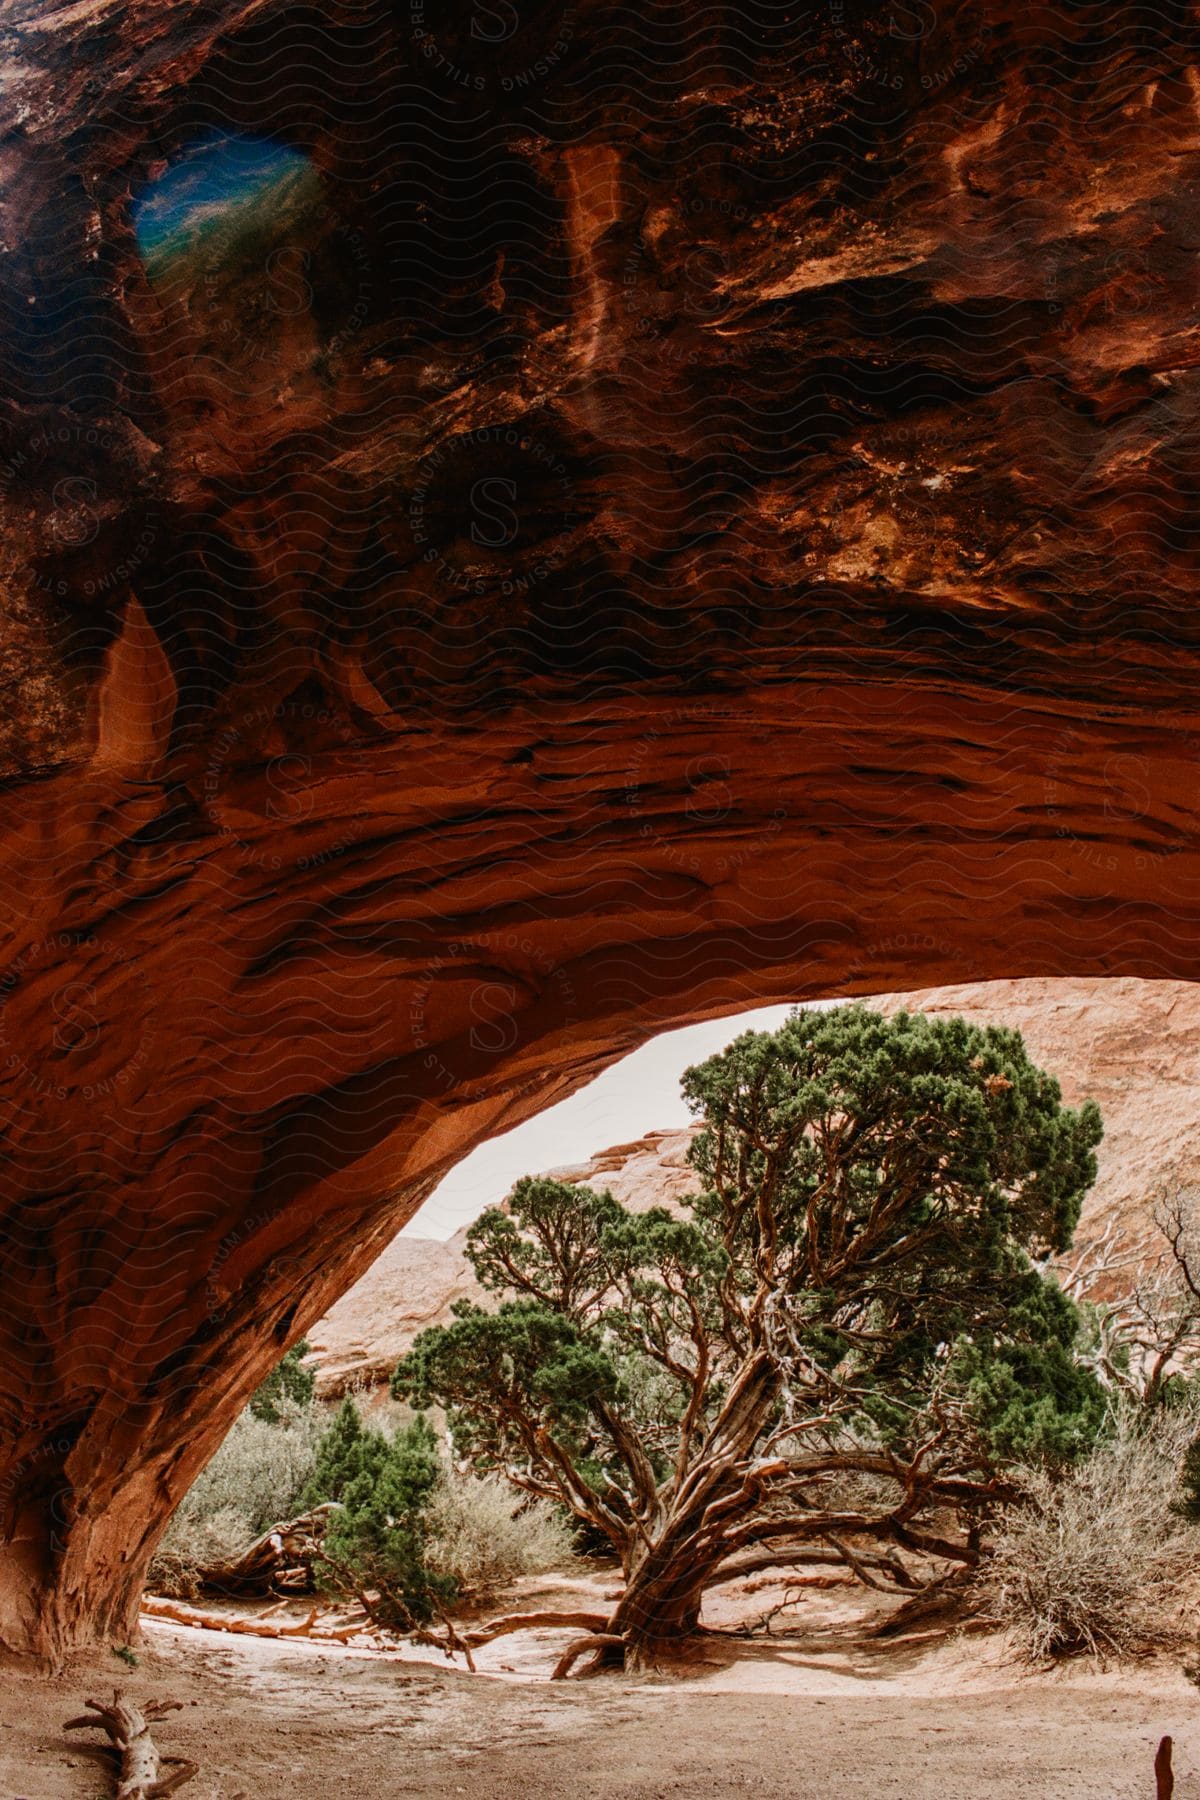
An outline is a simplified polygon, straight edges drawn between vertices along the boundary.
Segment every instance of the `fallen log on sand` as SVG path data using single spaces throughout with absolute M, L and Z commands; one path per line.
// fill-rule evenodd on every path
M 255 1619 L 215 1613 L 172 1600 L 148 1595 L 143 1597 L 141 1609 L 144 1616 L 193 1627 L 273 1639 L 292 1639 L 344 1643 L 357 1636 L 374 1631 L 368 1614 L 363 1612 L 334 1626 L 322 1626 L 318 1609 L 314 1608 L 305 1619 L 290 1625 L 274 1622 L 275 1607 Z M 442 1618 L 448 1634 L 445 1641 L 424 1630 L 412 1633 L 415 1641 L 431 1644 L 447 1654 L 464 1653 L 473 1670 L 470 1652 L 502 1636 L 525 1630 L 573 1629 L 602 1633 L 608 1615 L 582 1611 L 545 1611 L 504 1616 L 470 1631 L 457 1632 L 448 1619 Z
M 236 1558 L 203 1569 L 200 1579 L 205 1588 L 230 1594 L 306 1591 L 312 1584 L 312 1565 L 320 1555 L 321 1545 L 332 1512 L 340 1509 L 337 1502 L 325 1502 L 293 1520 L 275 1523 Z
M 178 1602 L 155 1596 L 143 1596 L 141 1613 L 149 1618 L 166 1620 L 191 1627 L 276 1639 L 302 1638 L 315 1641 L 344 1642 L 371 1629 L 367 1619 L 342 1623 L 335 1627 L 323 1627 L 318 1622 L 322 1615 L 318 1608 L 312 1609 L 306 1619 L 291 1625 L 269 1622 L 264 1618 L 246 1618 L 209 1612 Z
M 120 1761 L 117 1800 L 162 1800 L 198 1773 L 200 1765 L 180 1757 L 163 1757 L 152 1740 L 149 1725 L 163 1718 L 168 1711 L 181 1709 L 182 1701 L 150 1701 L 140 1708 L 123 1699 L 119 1689 L 110 1704 L 87 1699 L 88 1714 L 65 1722 L 63 1729 L 69 1731 L 99 1726 L 106 1732 Z M 164 1773 L 169 1766 L 173 1772 Z

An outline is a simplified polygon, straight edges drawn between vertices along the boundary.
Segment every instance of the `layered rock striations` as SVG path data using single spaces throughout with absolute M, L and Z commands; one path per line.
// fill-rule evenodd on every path
M 5 603 L 0 1018 L 4 1143 L 0 1335 L 0 1644 L 49 1653 L 132 1631 L 142 1568 L 171 1506 L 271 1361 L 359 1275 L 441 1174 L 474 1143 L 558 1098 L 657 1027 L 762 1000 L 1037 973 L 1194 978 L 1197 971 L 1195 492 L 1200 59 L 1189 9 L 865 4 L 619 7 L 582 0 L 505 10 L 292 0 L 18 0 L 5 11 L 0 163 L 0 588 Z

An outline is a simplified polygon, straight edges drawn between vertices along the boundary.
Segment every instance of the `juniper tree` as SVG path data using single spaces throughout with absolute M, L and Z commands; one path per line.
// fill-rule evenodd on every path
M 429 1423 L 419 1416 L 390 1437 L 363 1424 L 352 1400 L 346 1398 L 320 1443 L 314 1468 L 302 1499 L 309 1506 L 335 1501 L 315 1568 L 321 1582 L 335 1591 L 370 1596 L 369 1611 L 380 1624 L 404 1631 L 419 1630 L 453 1595 L 454 1583 L 427 1567 L 428 1537 L 425 1515 L 441 1474 L 435 1438 Z
M 494 1310 L 460 1301 L 452 1324 L 423 1331 L 392 1377 L 395 1395 L 448 1409 L 457 1452 L 479 1471 L 500 1470 L 521 1491 L 554 1497 L 619 1556 L 626 1586 L 610 1617 L 562 1659 L 560 1673 L 586 1648 L 635 1668 L 660 1662 L 696 1631 L 704 1590 L 735 1572 L 839 1557 L 867 1579 L 913 1586 L 927 1557 L 976 1560 L 980 1519 L 1005 1493 L 1005 1459 L 1068 1460 L 1094 1436 L 1104 1407 L 1097 1381 L 1073 1358 L 1074 1307 L 1032 1264 L 1067 1245 L 1094 1170 L 1101 1125 L 1095 1104 L 1065 1109 L 1056 1080 L 1032 1064 L 1017 1031 L 853 1008 L 798 1012 L 775 1034 L 748 1033 L 684 1076 L 684 1095 L 703 1124 L 689 1151 L 697 1185 L 680 1218 L 661 1208 L 630 1214 L 610 1194 L 545 1178 L 527 1178 L 470 1229 L 467 1250 L 480 1283 L 500 1299 Z

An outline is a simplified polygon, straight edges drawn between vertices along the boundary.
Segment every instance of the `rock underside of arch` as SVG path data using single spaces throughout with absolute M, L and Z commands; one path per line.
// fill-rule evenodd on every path
M 434 58 L 388 5 L 93 3 L 19 25 L 0 156 L 1 298 L 13 349 L 0 376 L 0 570 L 9 707 L 0 735 L 2 1229 L 0 1278 L 0 1647 L 50 1656 L 133 1633 L 143 1568 L 173 1505 L 269 1364 L 351 1283 L 444 1171 L 474 1144 L 561 1097 L 658 1028 L 764 1001 L 1024 974 L 1198 975 L 1196 499 L 1200 333 L 1193 304 L 1200 134 L 1194 25 L 1184 12 L 924 5 L 912 37 L 863 4 L 789 21 L 754 3 L 652 8 L 653 44 L 611 7 L 577 0 L 568 41 L 541 22 L 487 65 L 472 62 L 465 4 L 446 7 Z M 260 253 L 187 249 L 163 274 L 133 230 L 129 200 L 216 128 L 295 145 L 312 174 Z

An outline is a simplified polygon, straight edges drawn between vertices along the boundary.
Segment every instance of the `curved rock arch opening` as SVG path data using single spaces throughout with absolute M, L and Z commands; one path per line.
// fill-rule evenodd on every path
M 195 9 L 136 0 L 115 37 L 82 9 L 56 34 L 24 31 L 0 193 L 16 351 L 0 375 L 0 476 L 8 663 L 24 694 L 3 732 L 1 1059 L 5 1130 L 0 1295 L 0 1645 L 59 1657 L 79 1642 L 131 1636 L 143 1567 L 174 1502 L 269 1363 L 345 1288 L 458 1155 L 567 1091 L 656 1029 L 761 1003 L 1029 974 L 1200 975 L 1194 503 L 1194 27 L 1105 15 L 1100 54 L 1079 8 L 989 8 L 987 64 L 972 52 L 970 8 L 931 6 L 931 32 L 893 43 L 872 8 L 847 6 L 749 47 L 738 7 L 715 6 L 663 74 L 640 149 L 610 74 L 629 48 L 599 0 L 578 0 L 583 66 L 549 63 L 536 96 L 498 81 L 470 105 L 448 89 L 435 116 L 499 144 L 498 193 L 523 196 L 513 245 L 454 189 L 445 265 L 470 277 L 414 314 L 372 303 L 355 326 L 324 303 L 286 334 L 248 401 L 233 376 L 183 405 L 134 268 L 124 178 L 175 132 L 198 72 L 285 16 L 303 44 L 316 15 L 283 0 Z M 462 532 L 442 520 L 433 563 L 416 540 L 416 472 L 466 436 Z M 378 84 L 416 79 L 390 8 L 366 6 L 343 23 Z M 369 200 L 376 170 L 353 159 L 358 119 L 337 83 L 312 154 Z M 77 365 L 60 296 L 78 262 L 94 342 Z M 477 486 L 513 478 L 524 528 L 498 556 L 501 490 Z M 415 226 L 431 238 L 426 193 L 410 196 Z M 195 603 L 210 637 L 166 613 Z M 495 461 L 513 431 L 523 462 Z
M 1126 870 L 1130 897 L 1118 900 L 1087 843 L 941 833 L 923 871 L 907 837 L 902 858 L 881 855 L 888 833 L 855 828 L 833 842 L 797 809 L 773 835 L 743 799 L 717 828 L 687 817 L 687 759 L 715 754 L 711 730 L 656 754 L 656 788 L 678 767 L 675 811 L 659 813 L 664 840 L 657 855 L 627 822 L 602 863 L 593 834 L 583 863 L 563 856 L 559 832 L 525 855 L 496 858 L 497 808 L 460 837 L 450 868 L 412 861 L 412 835 L 397 829 L 386 854 L 314 856 L 283 885 L 273 861 L 312 843 L 309 820 L 213 848 L 206 875 L 180 879 L 146 909 L 163 924 L 150 935 L 129 892 L 96 930 L 45 932 L 6 974 L 2 1020 L 9 1075 L 24 1076 L 20 1109 L 9 1114 L 10 1223 L 4 1251 L 6 1418 L 15 1427 L 4 1492 L 10 1520 L 6 1629 L 10 1642 L 58 1651 L 78 1632 L 129 1636 L 145 1560 L 174 1503 L 270 1363 L 359 1275 L 448 1166 L 480 1140 L 536 1112 L 656 1029 L 765 1002 L 1045 972 L 1194 976 L 1192 938 L 1177 908 L 1157 907 L 1146 892 L 1140 834 L 1114 816 L 1104 860 Z M 778 801 L 779 778 L 758 779 L 764 800 Z M 429 920 L 432 891 L 445 911 Z

